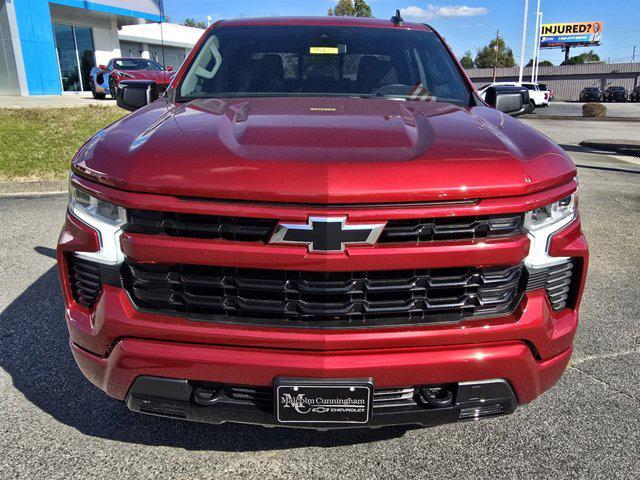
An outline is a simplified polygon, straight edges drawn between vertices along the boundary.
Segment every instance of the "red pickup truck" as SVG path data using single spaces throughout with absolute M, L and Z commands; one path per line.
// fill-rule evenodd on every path
M 507 414 L 554 386 L 569 362 L 589 255 L 578 217 L 576 168 L 559 146 L 506 113 L 522 110 L 522 92 L 495 88 L 482 101 L 444 41 L 431 26 L 403 22 L 398 14 L 390 20 L 328 17 L 244 19 L 217 22 L 206 31 L 161 98 L 153 82 L 123 80 L 118 86 L 118 104 L 135 111 L 92 137 L 73 157 L 68 212 L 58 245 L 58 261 L 73 355 L 86 378 L 136 412 L 217 424 L 227 421 L 324 429 L 405 424 L 428 425 Z

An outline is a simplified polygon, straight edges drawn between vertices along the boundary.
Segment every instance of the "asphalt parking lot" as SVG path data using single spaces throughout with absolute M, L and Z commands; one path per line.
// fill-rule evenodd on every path
M 548 107 L 542 108 L 536 108 L 530 117 L 541 116 L 571 116 L 582 117 L 582 107 L 585 102 L 580 102 L 552 101 Z M 607 117 L 636 118 L 640 116 L 640 102 L 608 102 L 603 104 L 607 107 Z
M 134 414 L 119 403 L 108 398 L 82 377 L 69 351 L 53 251 L 65 208 L 65 196 L 14 197 L 0 198 L 0 262 L 3 274 L 0 310 L 0 478 L 191 478 L 287 478 L 296 479 L 335 478 L 640 478 L 639 446 L 640 438 L 640 250 L 636 228 L 640 221 L 640 167 L 622 158 L 578 148 L 569 131 L 580 125 L 549 129 L 547 133 L 563 144 L 580 168 L 580 209 L 591 250 L 591 263 L 572 364 L 555 388 L 509 417 L 423 429 L 394 428 L 368 431 L 332 432 L 297 431 L 227 424 L 220 426 L 190 424 Z M 538 120 L 525 120 L 543 129 Z

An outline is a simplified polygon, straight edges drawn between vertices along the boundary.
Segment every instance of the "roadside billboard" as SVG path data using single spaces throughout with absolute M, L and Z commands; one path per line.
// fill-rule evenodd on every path
M 586 46 L 599 45 L 603 28 L 603 22 L 599 21 L 593 22 L 581 22 L 561 23 L 543 24 L 541 28 L 540 47 L 545 48 L 572 46 Z

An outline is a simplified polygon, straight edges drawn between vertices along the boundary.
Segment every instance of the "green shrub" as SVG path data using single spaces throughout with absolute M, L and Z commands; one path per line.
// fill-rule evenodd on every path
M 600 103 L 585 103 L 582 107 L 582 116 L 589 118 L 605 118 L 607 110 L 606 106 Z

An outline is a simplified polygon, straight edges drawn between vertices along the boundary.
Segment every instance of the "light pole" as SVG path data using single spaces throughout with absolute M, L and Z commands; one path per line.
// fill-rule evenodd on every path
M 540 47 L 540 37 L 542 26 L 543 11 L 542 13 L 541 11 L 539 16 L 540 20 L 539 31 L 537 34 L 536 41 L 538 45 L 538 51 L 536 60 L 535 71 L 535 75 L 534 82 L 536 82 L 537 84 L 538 78 L 539 65 Z
M 526 37 L 527 22 L 528 12 L 529 0 L 525 0 L 522 37 L 521 52 L 520 60 L 519 77 L 519 83 L 523 82 L 524 62 L 525 57 Z
M 535 27 L 534 41 L 533 52 L 533 60 L 531 72 L 531 82 L 535 82 L 535 77 L 537 66 L 539 62 L 539 32 L 541 27 L 540 20 L 540 0 L 537 0 L 536 18 Z

